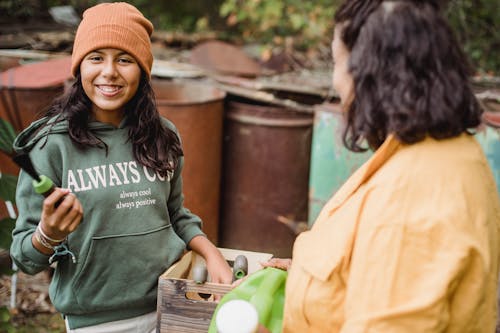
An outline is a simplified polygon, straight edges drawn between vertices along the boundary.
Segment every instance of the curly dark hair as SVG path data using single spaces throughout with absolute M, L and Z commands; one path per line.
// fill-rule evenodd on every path
M 347 111 L 347 124 L 343 136 L 344 145 L 349 149 L 355 151 L 364 151 L 363 143 L 365 139 L 371 148 L 376 149 L 383 143 L 389 134 L 394 134 L 402 143 L 411 144 L 421 141 L 427 136 L 440 140 L 457 136 L 464 132 L 472 134 L 471 130 L 480 124 L 482 111 L 475 97 L 469 80 L 472 70 L 450 27 L 441 14 L 439 0 L 401 0 L 393 1 L 371 0 L 346 0 L 335 14 L 335 24 L 341 24 L 341 39 L 350 52 L 349 69 L 354 81 L 354 98 Z
M 125 107 L 126 120 L 125 124 L 128 128 L 128 139 L 132 143 L 134 156 L 140 164 L 158 172 L 162 176 L 166 176 L 176 168 L 179 158 L 183 153 L 178 135 L 172 130 L 162 125 L 155 101 L 154 91 L 146 74 L 142 72 L 137 92 Z M 78 148 L 83 149 L 90 147 L 98 147 L 107 150 L 107 145 L 89 129 L 88 125 L 91 115 L 92 102 L 85 93 L 82 85 L 80 73 L 77 73 L 74 83 L 69 87 L 68 91 L 54 101 L 45 114 L 49 120 L 52 116 L 61 115 L 60 120 L 68 119 L 69 127 L 69 135 L 72 141 Z

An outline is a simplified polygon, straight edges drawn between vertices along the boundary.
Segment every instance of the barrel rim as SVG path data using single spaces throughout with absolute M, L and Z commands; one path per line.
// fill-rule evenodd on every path
M 155 89 L 155 84 L 167 86 L 174 86 L 179 87 L 183 86 L 200 88 L 206 90 L 210 90 L 211 94 L 207 97 L 194 100 L 175 100 L 163 98 L 158 97 L 155 91 L 155 96 L 157 106 L 189 106 L 202 104 L 222 102 L 226 97 L 227 93 L 224 91 L 208 84 L 197 83 L 191 82 L 177 82 L 157 80 L 151 80 L 152 86 L 154 91 Z

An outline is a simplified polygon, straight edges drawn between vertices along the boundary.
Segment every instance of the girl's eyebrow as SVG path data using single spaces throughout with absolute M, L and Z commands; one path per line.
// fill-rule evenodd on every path
M 123 51 L 119 53 L 115 56 L 120 56 L 124 55 L 131 56 L 130 54 L 124 51 Z M 95 50 L 89 53 L 93 53 L 104 54 L 104 52 L 100 50 Z

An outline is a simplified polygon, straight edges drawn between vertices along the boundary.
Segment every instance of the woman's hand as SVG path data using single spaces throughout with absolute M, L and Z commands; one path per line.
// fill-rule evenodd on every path
M 83 210 L 81 204 L 74 194 L 70 193 L 69 189 L 56 188 L 43 202 L 43 208 L 41 218 L 40 227 L 46 236 L 55 239 L 64 239 L 77 228 L 81 221 L 83 216 Z M 60 204 L 56 207 L 56 203 Z
M 288 271 L 291 265 L 292 261 L 293 260 L 286 258 L 288 259 L 276 258 L 271 258 L 270 260 L 266 262 L 260 263 L 264 268 L 267 267 L 271 267 L 278 268 L 283 270 Z

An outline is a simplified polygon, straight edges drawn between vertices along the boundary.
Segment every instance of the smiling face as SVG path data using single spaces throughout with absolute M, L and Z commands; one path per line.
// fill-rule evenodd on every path
M 83 88 L 86 94 L 92 102 L 92 112 L 95 119 L 101 122 L 108 123 L 118 126 L 124 115 L 124 107 L 128 101 L 130 101 L 137 91 L 141 76 L 141 69 L 136 60 L 130 55 L 119 49 L 98 49 L 86 55 L 83 59 L 80 66 L 80 71 Z
M 346 106 L 350 104 L 354 97 L 354 82 L 352 76 L 349 71 L 349 59 L 350 53 L 341 38 L 342 28 L 340 25 L 335 28 L 334 37 L 332 43 L 332 53 L 334 65 L 333 68 L 333 87 L 339 95 L 342 105 Z

